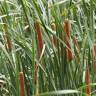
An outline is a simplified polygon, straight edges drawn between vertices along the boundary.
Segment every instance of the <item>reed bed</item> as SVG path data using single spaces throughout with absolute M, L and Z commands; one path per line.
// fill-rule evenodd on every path
M 96 75 L 95 77 L 96 71 L 96 0 L 0 0 L 0 96 L 95 96 L 96 94 Z

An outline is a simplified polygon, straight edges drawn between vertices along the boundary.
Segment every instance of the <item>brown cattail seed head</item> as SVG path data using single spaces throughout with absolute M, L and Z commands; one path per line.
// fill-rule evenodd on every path
M 19 76 L 20 84 L 20 96 L 25 96 L 25 95 L 24 92 L 25 94 L 24 89 L 24 76 L 23 72 L 19 72 Z

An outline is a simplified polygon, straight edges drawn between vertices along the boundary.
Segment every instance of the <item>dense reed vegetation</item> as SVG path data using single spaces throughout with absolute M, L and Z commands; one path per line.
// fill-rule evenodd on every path
M 96 94 L 96 37 L 96 0 L 0 0 L 0 96 L 95 96 Z

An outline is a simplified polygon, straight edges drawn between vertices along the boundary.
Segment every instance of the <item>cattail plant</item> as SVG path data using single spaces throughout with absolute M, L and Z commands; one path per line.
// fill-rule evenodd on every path
M 8 51 L 11 51 L 12 49 L 12 42 L 9 36 L 7 26 L 8 25 L 4 24 L 4 38 L 6 42 L 6 46 Z
M 86 92 L 87 96 L 93 95 L 95 91 L 94 89 L 96 80 L 95 75 L 92 69 L 94 65 L 94 71 L 96 71 L 96 42 L 91 46 L 92 43 L 95 38 L 96 24 L 96 13 L 96 0 L 0 0 L 0 73 L 3 73 L 8 79 L 6 83 L 3 88 L 8 89 L 9 96 L 53 96 L 57 95 L 68 96 L 74 96 L 75 94 L 72 90 L 76 90 L 76 94 L 76 96 L 82 96 L 83 92 L 83 87 Z M 88 66 L 86 67 L 85 61 L 88 57 Z M 78 34 L 79 40 L 73 35 Z M 2 86 L 4 82 L 0 80 L 0 85 Z M 93 88 L 91 88 L 90 83 L 92 84 Z M 23 69 L 19 73 L 17 71 Z M 69 18 L 66 21 L 65 18 Z M 89 66 L 91 70 L 89 72 Z M 88 86 L 84 87 L 84 84 Z M 91 52 L 89 51 L 92 47 Z M 82 78 L 82 73 L 83 75 L 83 81 Z M 6 96 L 4 92 L 2 93 Z M 52 37 L 52 42 L 51 40 Z
M 43 46 L 44 44 L 42 36 L 42 29 L 39 21 L 35 21 L 34 25 L 37 37 L 38 47 L 38 55 L 39 59 L 42 52 Z M 36 96 L 38 96 L 39 91 L 38 88 L 39 88 L 38 75 L 39 67 L 37 66 L 39 66 L 37 62 L 35 65 L 35 77 L 34 81 L 35 79 L 36 89 Z
M 35 21 L 34 26 L 35 26 L 35 30 L 37 35 L 38 47 L 38 51 L 39 55 L 38 53 L 39 57 L 42 51 L 44 42 L 43 44 L 42 31 L 42 29 L 39 21 Z
M 20 96 L 25 96 L 24 83 L 24 73 L 23 72 L 19 72 L 19 76 L 20 84 Z
M 90 77 L 90 73 L 88 65 L 85 72 L 85 82 L 87 86 L 86 87 L 86 93 L 87 95 L 85 96 L 91 96 L 91 85 L 90 84 L 91 82 Z
M 70 31 L 71 25 L 69 20 L 65 20 L 64 25 L 64 32 L 66 33 L 65 36 L 64 41 L 68 48 L 66 48 L 66 53 L 68 61 L 71 61 L 73 59 L 73 55 L 71 46 L 70 42 L 71 36 L 71 32 Z
M 92 47 L 92 51 L 93 59 L 93 65 L 95 72 L 96 70 L 96 43 L 94 43 Z
M 64 31 L 66 34 L 69 40 L 71 37 L 71 32 L 70 31 L 71 25 L 69 20 L 65 20 L 64 25 Z

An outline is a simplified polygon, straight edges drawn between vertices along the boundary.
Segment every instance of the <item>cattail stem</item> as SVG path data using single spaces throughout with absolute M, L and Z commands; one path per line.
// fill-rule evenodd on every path
M 73 41 L 77 48 L 77 53 L 81 52 L 80 51 L 80 46 L 79 45 L 76 37 L 73 37 Z
M 38 64 L 35 64 L 35 79 L 34 77 L 35 81 L 34 81 L 36 85 L 38 78 L 38 66 L 39 68 Z
M 23 72 L 20 72 L 19 74 L 20 86 L 20 96 L 25 96 L 24 87 L 24 76 Z
M 56 48 L 57 44 L 56 38 L 53 34 L 51 40 L 52 38 L 52 46 L 55 46 Z M 55 31 L 56 31 L 56 26 L 53 22 L 51 25 L 52 30 Z
M 94 43 L 93 46 L 92 50 L 93 54 L 93 59 L 96 60 L 96 43 Z
M 39 92 L 39 84 L 38 77 L 39 65 L 37 64 L 35 64 L 35 78 L 34 79 L 36 87 L 36 91 L 35 95 L 38 96 Z
M 79 55 L 80 51 L 80 47 L 78 43 L 78 39 L 75 37 L 71 38 L 73 39 L 73 42 L 76 47 L 76 52 L 78 53 L 77 56 L 77 63 L 80 64 L 80 60 Z

